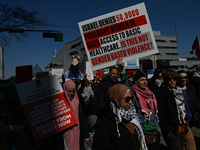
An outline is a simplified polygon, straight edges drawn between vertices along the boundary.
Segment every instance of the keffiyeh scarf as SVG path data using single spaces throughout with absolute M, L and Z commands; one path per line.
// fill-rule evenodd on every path
M 156 79 L 155 82 L 158 86 L 159 87 L 160 87 L 163 81 L 163 80 Z
M 154 109 L 155 107 L 156 116 L 158 121 L 158 113 L 157 104 L 157 100 L 154 94 L 150 91 L 148 87 L 147 86 L 145 90 L 140 89 L 137 85 L 134 84 L 132 87 L 134 91 L 135 91 L 138 98 L 138 102 L 139 102 L 141 109 L 141 113 L 142 111 L 145 115 L 145 120 L 144 120 L 145 122 L 150 121 L 151 116 Z
M 193 77 L 198 76 L 196 77 L 200 77 L 200 72 L 198 71 L 194 73 Z
M 177 86 L 177 89 L 173 88 L 172 89 L 168 87 L 170 91 L 172 91 L 174 95 L 175 100 L 178 113 L 178 117 L 180 124 L 182 124 L 181 120 L 181 116 L 184 118 L 185 118 L 186 114 L 185 103 L 183 94 L 181 88 Z M 186 123 L 185 120 L 185 119 L 183 119 L 184 123 Z
M 118 127 L 118 123 L 122 122 L 122 118 L 123 118 L 129 121 L 135 125 L 136 131 L 138 135 L 138 138 L 141 143 L 141 146 L 143 150 L 148 150 L 145 140 L 145 136 L 144 135 L 143 130 L 140 123 L 137 115 L 136 112 L 135 106 L 132 104 L 129 110 L 125 110 L 124 108 L 116 106 L 115 105 L 113 102 L 110 102 L 110 106 L 113 112 L 116 116 L 115 118 L 117 127 L 118 136 L 120 137 L 120 133 Z

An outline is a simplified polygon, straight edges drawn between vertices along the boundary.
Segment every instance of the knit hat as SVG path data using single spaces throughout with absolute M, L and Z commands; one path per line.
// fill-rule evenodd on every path
M 146 77 L 146 74 L 145 74 L 141 72 L 137 72 L 133 77 L 133 83 L 135 83 L 138 79 L 142 77 Z

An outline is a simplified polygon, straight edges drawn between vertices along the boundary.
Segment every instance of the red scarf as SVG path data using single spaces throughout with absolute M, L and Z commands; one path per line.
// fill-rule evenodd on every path
M 145 113 L 145 117 L 150 119 L 150 116 L 152 113 L 155 106 L 156 113 L 156 116 L 158 116 L 157 104 L 157 100 L 154 94 L 150 91 L 148 87 L 145 88 L 145 90 L 140 89 L 137 85 L 133 84 L 132 89 L 135 91 L 138 98 L 139 103 L 141 108 L 141 112 L 144 112 Z

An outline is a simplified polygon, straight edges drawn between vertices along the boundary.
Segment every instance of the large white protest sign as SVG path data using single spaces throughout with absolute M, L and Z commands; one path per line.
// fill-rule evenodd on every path
M 84 43 L 89 62 L 90 62 L 90 66 L 92 70 L 96 70 L 114 65 L 119 57 L 123 57 L 123 60 L 126 61 L 132 60 L 138 58 L 143 57 L 157 53 L 158 51 L 149 19 L 144 2 L 139 4 L 123 9 L 91 19 L 85 21 L 79 22 L 79 27 Z
M 34 137 L 36 141 L 38 141 L 51 135 L 67 128 L 76 124 L 77 120 L 72 110 L 66 100 L 64 95 L 63 90 L 58 80 L 56 75 L 52 75 L 54 76 L 49 76 L 30 81 L 21 83 L 20 84 L 16 84 L 16 88 L 20 99 L 24 109 L 28 121 Z

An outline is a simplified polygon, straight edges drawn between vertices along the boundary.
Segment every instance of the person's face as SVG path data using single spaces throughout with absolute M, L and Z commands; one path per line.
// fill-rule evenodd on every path
M 118 70 L 116 69 L 112 69 L 110 73 L 109 73 L 111 80 L 116 81 L 117 81 L 118 77 Z
M 161 80 L 162 80 L 162 73 L 159 73 L 159 75 L 158 79 Z
M 77 58 L 73 58 L 72 63 L 75 67 L 78 63 L 78 59 Z
M 147 78 L 146 77 L 142 77 L 140 78 L 136 81 L 136 85 L 140 88 L 144 90 L 146 89 L 148 82 Z
M 89 81 L 87 79 L 85 82 L 86 85 L 89 85 Z
M 187 74 L 188 73 L 180 73 L 179 76 L 180 80 L 182 85 L 185 86 L 187 82 L 187 77 L 188 79 Z
M 165 78 L 165 83 L 171 88 L 175 88 L 176 86 L 177 78 L 175 77 L 170 77 L 166 79 Z
M 70 99 L 73 99 L 75 94 L 75 89 L 69 89 L 71 90 L 66 90 L 66 92 L 67 94 Z
M 123 109 L 129 110 L 131 106 L 132 102 L 132 96 L 130 91 L 127 91 L 121 100 L 119 104 L 120 104 L 120 107 L 125 108 Z

